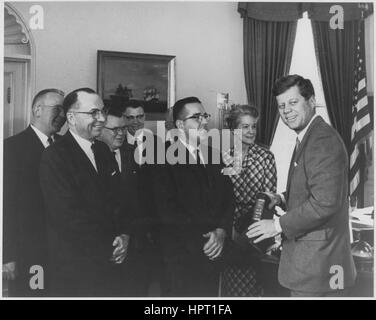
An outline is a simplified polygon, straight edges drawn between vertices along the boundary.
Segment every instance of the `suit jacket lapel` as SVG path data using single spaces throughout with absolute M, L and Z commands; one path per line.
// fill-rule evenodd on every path
M 30 125 L 26 128 L 26 132 L 30 139 L 31 144 L 30 147 L 32 146 L 33 150 L 34 148 L 34 146 L 39 149 L 40 153 L 41 151 L 42 153 L 45 148 L 42 142 L 37 135 Z M 54 134 L 54 140 L 55 142 L 60 139 L 62 138 L 62 136 L 58 134 Z
M 134 154 L 135 148 L 134 146 L 129 144 L 125 141 L 120 149 L 121 150 L 122 164 L 122 174 L 124 174 L 127 172 L 131 172 L 134 170 L 138 169 L 138 166 L 134 159 Z
M 100 181 L 98 173 L 93 166 L 93 165 L 90 160 L 82 149 L 77 142 L 74 137 L 70 134 L 69 129 L 66 134 L 67 138 L 67 139 L 71 145 L 72 155 L 73 158 L 79 163 L 82 170 L 85 171 L 99 183 Z
M 209 179 L 207 170 L 208 162 L 205 167 L 203 164 L 197 164 L 197 159 L 195 159 L 189 150 L 184 146 L 186 151 L 186 164 L 187 170 L 189 170 L 193 172 L 198 178 L 198 179 L 206 181 L 204 182 L 208 184 L 209 184 Z M 202 156 L 205 158 L 204 154 Z M 181 143 L 180 141 L 179 139 L 179 143 Z
M 55 142 L 62 138 L 62 136 L 58 134 L 54 134 L 54 140 Z
M 29 148 L 33 150 L 35 148 L 39 149 L 40 153 L 41 151 L 42 153 L 45 148 L 43 144 L 35 132 L 31 127 L 30 125 L 29 125 L 26 130 L 28 137 L 29 135 L 30 141 L 30 145 L 26 146 Z
M 301 158 L 302 153 L 306 146 L 307 142 L 309 139 L 309 137 L 317 124 L 324 120 L 319 116 L 312 121 L 312 122 L 310 126 L 305 134 L 303 139 L 300 144 L 298 150 L 294 151 L 291 160 L 288 175 L 287 185 L 286 187 L 287 195 L 289 195 L 290 186 L 291 182 L 292 175 L 294 171 L 295 165 L 299 163 L 299 159 Z
M 127 166 L 128 166 L 126 159 L 127 155 L 127 153 L 125 149 L 125 146 L 124 143 L 122 147 L 120 147 L 121 169 L 121 176 L 123 180 L 126 176 L 127 170 L 128 170 Z

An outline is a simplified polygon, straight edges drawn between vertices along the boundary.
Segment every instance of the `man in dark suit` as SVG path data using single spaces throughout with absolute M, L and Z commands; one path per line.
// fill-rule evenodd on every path
M 310 81 L 297 75 L 289 75 L 278 80 L 274 85 L 273 93 L 277 100 L 280 115 L 284 123 L 297 134 L 297 142 L 290 166 L 286 191 L 283 195 L 268 194 L 272 201 L 271 205 L 280 205 L 286 209 L 286 214 L 275 220 L 263 220 L 251 226 L 247 234 L 250 238 L 257 237 L 257 242 L 282 232 L 285 238 L 283 246 L 279 269 L 279 280 L 282 285 L 290 290 L 293 297 L 319 296 L 323 297 L 344 296 L 348 293 L 347 289 L 353 285 L 356 273 L 350 249 L 348 203 L 348 156 L 343 142 L 338 133 L 319 116 L 315 114 L 315 105 L 314 90 Z
M 166 156 L 166 164 L 159 166 L 154 172 L 154 189 L 159 217 L 161 221 L 161 242 L 164 256 L 165 270 L 165 287 L 164 296 L 218 296 L 219 261 L 223 253 L 226 238 L 230 237 L 234 207 L 234 198 L 230 180 L 220 172 L 223 167 L 220 162 L 214 163 L 213 148 L 201 148 L 201 144 L 207 137 L 206 127 L 209 116 L 205 111 L 200 101 L 195 97 L 189 97 L 176 102 L 173 108 L 173 119 L 177 129 L 177 140 L 172 144 L 165 145 L 168 151 L 176 147 L 178 163 L 172 164 L 174 160 L 170 158 L 171 154 L 167 151 Z
M 124 110 L 123 115 L 127 129 L 125 140 L 120 150 L 122 156 L 124 167 L 122 174 L 126 189 L 132 196 L 134 208 L 135 218 L 134 224 L 135 230 L 138 234 L 137 241 L 137 246 L 141 246 L 146 245 L 147 239 L 151 240 L 151 232 L 153 228 L 152 224 L 155 222 L 154 211 L 154 202 L 150 179 L 152 166 L 155 162 L 154 160 L 155 151 L 153 154 L 153 161 L 150 163 L 142 163 L 141 159 L 145 156 L 146 149 L 143 145 L 145 138 L 145 132 L 144 128 L 145 120 L 145 114 L 143 105 L 139 102 L 134 100 L 130 100 L 123 105 Z M 155 137 L 153 137 L 154 145 L 154 152 L 157 147 Z
M 138 225 L 145 220 L 143 209 L 145 202 L 151 202 L 150 194 L 147 195 L 148 199 L 140 199 L 143 194 L 141 184 L 139 180 L 140 165 L 136 164 L 134 159 L 135 149 L 133 145 L 128 148 L 123 146 L 127 133 L 127 121 L 123 115 L 125 110 L 124 106 L 111 106 L 106 107 L 107 118 L 103 129 L 101 135 L 98 139 L 106 143 L 113 155 L 113 158 L 120 172 L 121 180 L 121 186 L 119 198 L 121 202 L 121 208 L 119 214 L 123 215 L 123 220 L 127 222 L 127 232 L 128 242 L 131 235 L 130 245 L 127 258 L 124 264 L 123 274 L 119 280 L 124 283 L 124 295 L 129 296 L 146 296 L 147 292 L 146 288 L 147 278 L 146 270 L 148 266 L 144 256 L 145 252 L 139 252 L 138 244 L 139 240 L 139 232 L 145 232 L 143 228 L 138 228 Z
M 105 115 L 101 98 L 92 89 L 82 88 L 74 91 L 67 95 L 63 104 L 67 119 L 69 130 L 58 142 L 46 150 L 42 157 L 40 171 L 40 179 L 47 210 L 47 219 L 51 273 L 51 296 L 111 296 L 119 294 L 118 288 L 119 266 L 125 259 L 126 253 L 127 238 L 124 226 L 117 212 L 118 207 L 119 171 L 114 162 L 113 157 L 107 146 L 102 142 L 94 140 L 101 134 L 105 121 Z
M 123 115 L 127 126 L 126 138 L 120 150 L 122 156 L 124 167 L 122 173 L 125 189 L 131 200 L 129 204 L 133 209 L 132 220 L 133 234 L 130 251 L 130 259 L 132 263 L 133 283 L 133 294 L 137 296 L 145 296 L 149 294 L 157 294 L 157 292 L 150 292 L 150 286 L 160 283 L 162 264 L 159 240 L 159 224 L 155 210 L 155 201 L 151 183 L 152 171 L 156 162 L 156 154 L 158 145 L 156 136 L 152 136 L 152 132 L 144 129 L 145 121 L 145 115 L 144 106 L 140 101 L 130 100 L 123 105 L 124 110 Z M 144 145 L 148 133 L 150 140 L 154 143 L 151 162 L 147 161 L 143 164 L 141 159 L 146 156 L 146 147 Z
M 64 95 L 62 91 L 55 89 L 46 89 L 39 92 L 34 98 L 32 104 L 32 117 L 30 125 L 23 132 L 4 140 L 4 165 L 3 186 L 4 190 L 3 215 L 3 240 L 3 276 L 10 281 L 9 296 L 44 296 L 47 289 L 47 284 L 45 280 L 40 283 L 39 289 L 31 289 L 29 282 L 31 277 L 30 268 L 35 265 L 43 267 L 44 279 L 47 275 L 47 245 L 45 215 L 45 211 L 38 175 L 41 156 L 44 149 L 59 137 L 57 134 L 65 122 L 65 117 L 62 106 Z

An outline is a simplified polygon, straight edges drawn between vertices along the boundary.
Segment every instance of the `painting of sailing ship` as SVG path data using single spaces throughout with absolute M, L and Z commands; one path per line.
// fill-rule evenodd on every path
M 119 106 L 130 100 L 135 100 L 140 101 L 144 105 L 146 114 L 166 114 L 175 101 L 175 77 L 174 70 L 175 56 L 133 53 L 128 53 L 108 51 L 98 51 L 98 69 L 97 78 L 98 92 L 101 96 L 105 104 L 109 104 Z

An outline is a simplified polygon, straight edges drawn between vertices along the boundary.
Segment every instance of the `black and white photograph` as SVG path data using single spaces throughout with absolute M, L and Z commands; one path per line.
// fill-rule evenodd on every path
M 296 300 L 371 299 L 375 297 L 374 260 L 374 2 L 362 2 L 106 1 L 6 1 L 2 3 L 4 36 L 3 57 L 2 126 L 2 212 L 0 221 L 2 274 L 1 299 L 92 299 L 157 300 L 160 305 L 167 299 L 224 301 L 261 299 Z M 221 304 L 201 309 L 168 306 L 164 309 L 150 303 L 144 310 L 144 315 L 190 316 L 191 312 L 208 315 L 231 315 L 231 305 Z

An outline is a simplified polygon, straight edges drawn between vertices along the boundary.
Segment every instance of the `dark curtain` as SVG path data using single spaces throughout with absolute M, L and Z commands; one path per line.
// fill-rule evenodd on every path
M 344 141 L 349 153 L 350 151 L 352 116 L 352 98 L 354 82 L 354 74 L 356 47 L 359 28 L 364 28 L 364 22 L 362 19 L 373 13 L 373 3 L 342 3 L 339 5 L 343 8 L 344 28 L 335 30 L 330 27 L 330 21 L 333 17 L 333 13 L 330 13 L 330 8 L 336 3 L 309 3 L 305 5 L 312 23 L 316 54 L 328 112 L 332 125 L 340 134 Z M 362 33 L 364 36 L 364 29 Z
M 277 125 L 278 113 L 275 100 L 272 96 L 272 87 L 275 80 L 284 75 L 288 74 L 291 62 L 293 48 L 296 32 L 297 21 L 302 15 L 302 11 L 308 11 L 309 17 L 312 21 L 316 52 L 328 111 L 331 122 L 341 135 L 348 149 L 350 145 L 351 112 L 354 58 L 359 19 L 373 12 L 373 3 L 340 3 L 344 16 L 344 29 L 331 30 L 329 22 L 334 16 L 330 9 L 337 3 L 318 3 L 314 2 L 284 3 L 240 2 L 237 8 L 244 21 L 243 35 L 244 47 L 244 63 L 246 88 L 249 103 L 253 103 L 259 108 L 261 116 L 258 133 L 258 141 L 270 146 Z
M 251 2 L 240 2 L 238 5 L 238 10 L 243 19 L 243 38 L 245 83 L 247 92 L 248 102 L 255 105 L 260 112 L 260 119 L 258 125 L 257 141 L 270 147 L 278 121 L 278 114 L 277 105 L 275 99 L 272 95 L 272 88 L 276 80 L 282 76 L 288 74 L 291 63 L 292 54 L 296 33 L 297 21 L 302 15 L 302 3 L 273 3 Z
M 350 148 L 352 117 L 352 100 L 354 81 L 354 67 L 356 50 L 356 41 L 358 33 L 359 21 L 344 21 L 344 29 L 331 29 L 328 21 L 312 21 L 312 26 L 313 30 L 316 53 L 328 112 L 332 125 L 340 134 L 344 141 L 349 153 Z M 362 27 L 364 27 L 364 23 L 361 23 Z
M 245 17 L 243 25 L 244 59 L 245 81 L 248 99 L 249 103 L 253 104 L 260 110 L 260 120 L 258 126 L 258 132 L 257 141 L 268 146 L 271 144 L 278 121 L 278 111 L 275 99 L 272 95 L 272 88 L 275 81 L 283 75 L 287 75 L 290 67 L 297 23 L 296 21 L 281 22 L 263 21 L 254 19 L 249 17 Z

